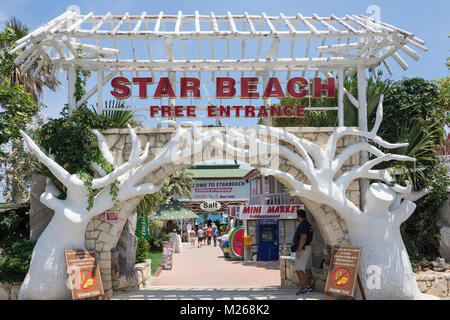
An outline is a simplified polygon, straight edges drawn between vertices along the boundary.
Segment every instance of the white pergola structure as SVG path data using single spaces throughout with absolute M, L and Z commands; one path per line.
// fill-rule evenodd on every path
M 341 18 L 335 16 L 321 17 L 316 14 L 306 17 L 299 13 L 290 17 L 282 13 L 277 16 L 243 14 L 235 15 L 229 12 L 225 15 L 217 15 L 212 12 L 207 15 L 200 15 L 198 11 L 188 16 L 179 11 L 177 15 L 168 15 L 161 12 L 155 16 L 144 12 L 140 15 L 113 15 L 109 13 L 104 15 L 78 14 L 72 10 L 66 12 L 17 41 L 17 45 L 10 53 L 22 50 L 15 62 L 21 65 L 21 71 L 25 71 L 37 63 L 37 71 L 47 62 L 53 66 L 53 70 L 62 69 L 68 73 L 68 102 L 70 111 L 85 102 L 96 93 L 100 112 L 103 107 L 102 89 L 116 74 L 126 72 L 150 72 L 153 78 L 155 72 L 166 73 L 173 84 L 177 82 L 177 73 L 196 72 L 200 74 L 206 72 L 211 73 L 211 82 L 214 82 L 215 72 L 230 71 L 250 72 L 262 77 L 264 84 L 271 73 L 287 72 L 286 78 L 290 77 L 291 73 L 300 71 L 303 76 L 310 71 L 330 77 L 337 76 L 338 106 L 319 110 L 338 110 L 338 125 L 344 126 L 343 104 L 345 94 L 359 112 L 359 128 L 367 131 L 366 91 L 365 70 L 383 64 L 388 72 L 392 72 L 388 61 L 390 57 L 405 70 L 409 67 L 399 53 L 405 54 L 416 61 L 421 57 L 412 47 L 425 51 L 424 42 L 409 32 L 383 22 L 377 21 L 362 15 L 347 15 Z M 77 66 L 97 73 L 97 85 L 90 89 L 81 100 L 76 101 L 74 95 Z M 345 90 L 343 83 L 346 74 L 353 75 L 356 71 L 358 75 L 358 97 L 354 97 Z M 155 59 L 155 51 L 164 47 L 163 59 Z M 250 41 L 256 41 L 256 54 L 250 50 Z M 264 103 L 269 106 L 270 100 L 265 98 Z M 171 98 L 170 105 L 175 105 L 175 99 Z M 190 47 L 186 43 L 194 41 L 194 45 Z M 138 46 L 137 42 L 143 42 L 145 46 Z M 286 56 L 280 48 L 284 45 Z M 220 42 L 225 42 L 225 46 L 220 47 Z M 196 58 L 186 60 L 186 56 Z M 315 110 L 310 107 L 305 110 Z

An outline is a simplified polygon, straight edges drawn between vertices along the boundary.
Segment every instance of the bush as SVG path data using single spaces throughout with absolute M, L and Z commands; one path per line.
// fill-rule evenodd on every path
M 163 225 L 160 221 L 150 220 L 149 223 L 149 239 L 148 241 L 150 245 L 150 250 L 153 252 L 161 252 L 162 250 L 162 243 L 169 240 L 169 237 L 165 230 L 164 231 Z
M 0 281 L 3 282 L 13 283 L 14 282 L 22 282 L 24 279 L 28 270 L 31 259 L 33 249 L 35 244 L 27 239 L 19 239 L 14 242 L 8 247 L 3 248 L 4 252 L 0 258 Z
M 136 261 L 137 263 L 144 262 L 148 257 L 150 249 L 150 245 L 147 240 L 143 238 L 139 238 L 136 252 Z

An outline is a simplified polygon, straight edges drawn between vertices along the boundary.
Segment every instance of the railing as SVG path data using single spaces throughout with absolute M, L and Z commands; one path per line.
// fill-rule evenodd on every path
M 266 204 L 270 205 L 289 204 L 295 204 L 300 202 L 298 198 L 294 197 L 291 197 L 288 193 L 282 192 L 284 193 L 278 193 L 262 194 L 254 195 L 249 198 L 249 205 L 262 205 Z

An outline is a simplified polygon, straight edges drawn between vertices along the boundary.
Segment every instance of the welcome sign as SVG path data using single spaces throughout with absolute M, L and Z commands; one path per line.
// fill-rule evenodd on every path
M 288 97 L 293 98 L 304 98 L 309 94 L 314 98 L 335 98 L 335 78 L 322 79 L 317 77 L 313 78 L 312 83 L 302 77 L 295 77 L 288 80 L 284 92 L 278 78 L 272 77 L 265 83 L 263 92 L 258 92 L 259 77 L 242 77 L 238 87 L 235 79 L 228 77 L 216 77 L 216 91 L 215 98 L 220 99 L 229 99 L 233 98 L 252 99 L 276 97 L 280 99 Z M 150 98 L 159 99 L 163 97 L 184 99 L 192 97 L 197 99 L 201 98 L 200 88 L 201 82 L 198 78 L 190 77 L 180 77 L 179 94 L 177 95 L 173 85 L 168 77 L 161 77 L 157 83 L 150 77 L 135 77 L 131 79 L 122 76 L 113 78 L 111 82 L 112 89 L 111 94 L 118 99 L 126 99 L 131 97 L 132 85 L 138 86 L 139 98 L 144 99 Z M 267 106 L 263 105 L 259 107 L 246 104 L 241 105 L 207 105 L 207 117 L 301 117 L 305 117 L 305 106 L 301 105 L 293 106 L 289 105 L 283 106 L 277 105 Z M 191 105 L 159 106 L 153 105 L 149 107 L 149 117 L 196 117 L 196 105 Z M 151 93 L 148 89 L 149 85 L 157 85 Z M 239 88 L 240 95 L 236 96 Z M 325 90 L 327 95 L 322 95 Z

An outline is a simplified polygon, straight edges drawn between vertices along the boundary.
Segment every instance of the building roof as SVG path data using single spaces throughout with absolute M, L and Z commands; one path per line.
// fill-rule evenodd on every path
M 198 218 L 198 215 L 196 214 L 187 207 L 177 200 L 172 198 L 169 203 L 165 203 L 160 205 L 156 211 L 154 218 L 158 220 L 176 220 L 185 219 Z
M 227 179 L 234 178 L 241 179 L 251 170 L 247 169 L 241 169 L 239 164 L 219 164 L 214 163 L 210 164 L 203 164 L 195 165 L 186 170 L 193 175 L 193 179 L 210 179 L 214 178 L 219 179 L 223 178 Z
M 29 211 L 30 207 L 30 203 L 28 202 L 24 202 L 22 203 L 0 203 L 0 213 L 3 213 L 13 211 L 17 211 L 24 212 Z

